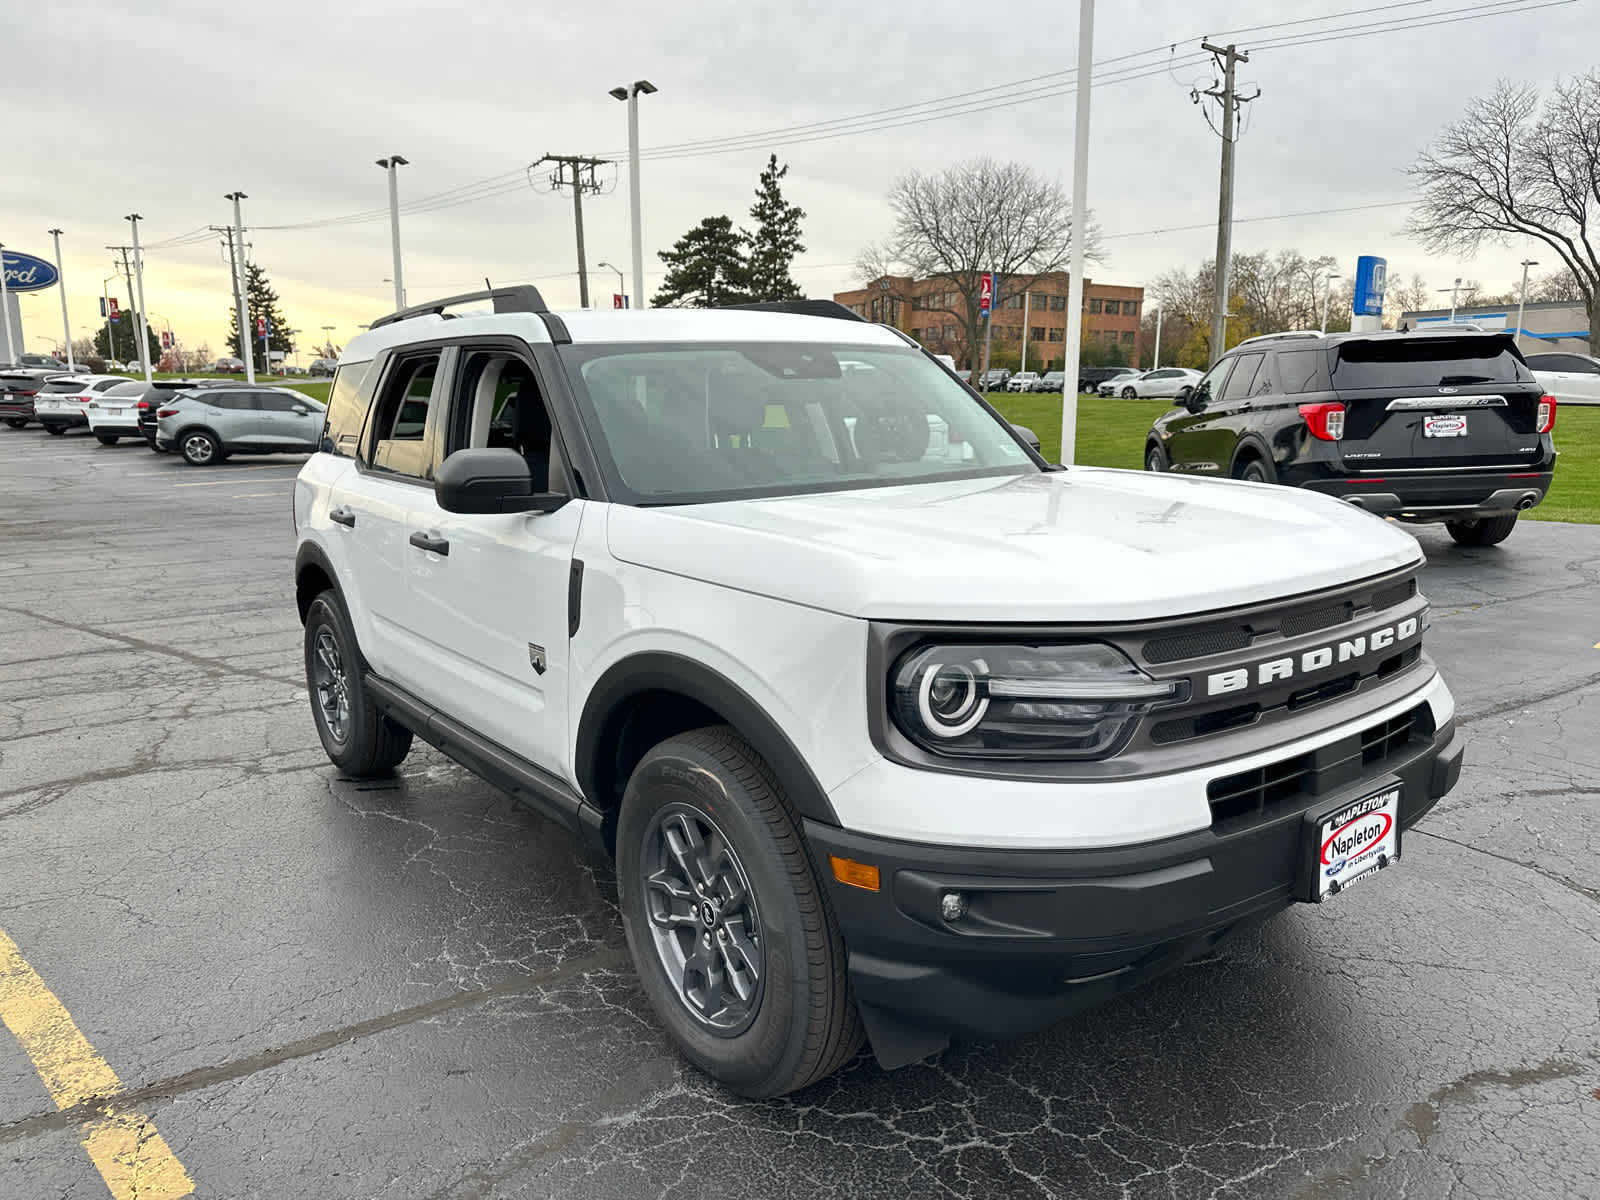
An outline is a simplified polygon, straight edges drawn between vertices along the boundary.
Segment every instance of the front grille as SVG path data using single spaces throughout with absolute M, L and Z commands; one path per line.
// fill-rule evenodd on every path
M 1141 652 L 1148 663 L 1161 663 L 1208 656 L 1243 649 L 1250 645 L 1253 636 L 1247 626 L 1196 631 L 1180 635 L 1154 639 L 1144 644 Z
M 1372 598 L 1372 609 L 1381 610 L 1393 606 L 1411 598 L 1417 592 L 1417 582 L 1413 579 L 1408 579 L 1396 585 L 1375 593 Z
M 1350 621 L 1354 614 L 1354 604 L 1343 603 L 1289 616 L 1282 621 L 1280 628 L 1284 637 L 1295 637 Z
M 1377 766 L 1402 752 L 1414 740 L 1423 740 L 1435 733 L 1431 708 L 1425 703 L 1318 750 L 1212 780 L 1206 788 L 1213 826 L 1257 818 L 1276 809 L 1307 801 L 1311 796 L 1354 784 L 1359 774 L 1354 762 L 1358 757 L 1362 768 Z

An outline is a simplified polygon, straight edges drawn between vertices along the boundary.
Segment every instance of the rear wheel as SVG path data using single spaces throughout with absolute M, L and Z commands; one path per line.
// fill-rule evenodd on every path
M 55 436 L 63 436 L 65 432 L 65 427 L 55 424 L 45 424 L 44 427 L 48 434 Z
M 304 639 L 306 675 L 317 733 L 330 760 L 348 775 L 359 778 L 387 774 L 407 756 L 413 740 L 412 732 L 381 715 L 364 689 L 355 637 L 338 596 L 331 590 L 322 592 L 308 608 Z
M 119 440 L 118 435 L 100 434 L 96 434 L 96 439 L 103 445 L 111 446 L 117 444 Z
M 726 726 L 710 726 L 663 741 L 646 754 L 628 780 L 617 827 L 619 905 L 633 961 L 657 1015 L 686 1058 L 741 1096 L 768 1098 L 803 1088 L 838 1069 L 857 1052 L 865 1036 L 848 984 L 844 943 L 780 783 L 748 743 Z
M 26 427 L 29 422 L 24 418 L 5 418 L 5 424 L 14 429 L 22 429 Z
M 1262 483 L 1276 483 L 1275 473 L 1271 466 L 1263 460 L 1253 455 L 1238 463 L 1234 472 L 1234 477 L 1241 480 Z
M 1517 514 L 1513 513 L 1492 517 L 1446 522 L 1446 529 L 1456 543 L 1463 546 L 1480 547 L 1498 544 L 1509 536 L 1517 523 Z
M 180 452 L 185 462 L 195 466 L 206 466 L 220 462 L 223 457 L 219 444 L 212 435 L 202 430 L 193 430 L 183 435 L 179 445 Z

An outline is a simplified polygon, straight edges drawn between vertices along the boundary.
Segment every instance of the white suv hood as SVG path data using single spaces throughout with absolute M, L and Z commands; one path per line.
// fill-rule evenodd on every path
M 1288 487 L 1089 468 L 1038 475 L 844 491 L 780 498 L 658 508 L 611 507 L 609 550 L 624 562 L 861 618 L 985 622 L 1074 622 L 1158 618 L 1230 607 L 1333 587 L 1417 562 L 1423 555 L 1409 533 L 1340 501 Z

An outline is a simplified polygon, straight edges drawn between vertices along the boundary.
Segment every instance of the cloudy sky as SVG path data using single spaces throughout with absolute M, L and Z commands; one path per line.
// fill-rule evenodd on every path
M 867 5 L 849 0 L 640 2 L 275 0 L 266 6 L 186 1 L 0 0 L 9 81 L 0 113 L 0 242 L 49 257 L 48 228 L 61 226 L 74 337 L 98 323 L 97 297 L 133 211 L 143 214 L 147 305 L 185 341 L 220 351 L 230 292 L 222 247 L 204 228 L 232 219 L 225 193 L 243 189 L 253 257 L 267 270 L 306 346 L 330 323 L 339 342 L 393 306 L 386 180 L 375 158 L 400 153 L 404 272 L 411 302 L 494 283 L 535 280 L 555 307 L 578 304 L 571 201 L 531 186 L 523 168 L 545 153 L 624 155 L 626 108 L 606 95 L 612 85 L 647 77 L 661 89 L 641 102 L 646 290 L 660 284 L 656 252 L 710 213 L 743 219 L 768 151 L 791 165 L 785 191 L 808 211 L 797 277 L 813 296 L 851 285 L 856 251 L 890 228 L 884 194 L 897 175 L 984 154 L 1025 161 L 1070 188 L 1078 6 L 1066 0 L 931 0 Z M 1193 265 L 1213 249 L 1219 145 L 1189 93 L 1214 77 L 1197 52 L 1201 36 L 1229 36 L 1253 54 L 1240 82 L 1259 92 L 1238 147 L 1235 247 L 1337 254 L 1350 274 L 1357 253 L 1386 254 L 1391 277 L 1417 271 L 1442 288 L 1461 272 L 1496 290 L 1513 285 L 1528 245 L 1508 245 L 1467 264 L 1431 259 L 1401 235 L 1408 189 L 1402 170 L 1469 97 L 1504 77 L 1541 84 L 1592 68 L 1600 33 L 1600 0 L 1419 0 L 1118 0 L 1098 5 L 1089 198 L 1106 234 L 1107 258 L 1090 273 L 1102 281 L 1141 285 L 1172 266 Z M 608 305 L 616 277 L 595 263 L 629 264 L 626 165 L 601 169 L 607 189 L 584 205 L 592 293 Z M 22 301 L 30 351 L 61 333 L 54 290 Z M 1284 215 L 1396 203 L 1347 213 Z

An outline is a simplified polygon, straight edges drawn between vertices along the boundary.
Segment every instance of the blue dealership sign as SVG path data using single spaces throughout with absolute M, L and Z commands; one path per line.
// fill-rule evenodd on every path
M 1358 257 L 1354 289 L 1353 314 L 1359 316 L 1381 316 L 1386 282 L 1386 260 L 1380 257 L 1366 255 Z
M 2 252 L 6 285 L 9 291 L 24 292 L 41 290 L 55 284 L 60 276 L 57 268 L 47 260 L 8 249 Z

